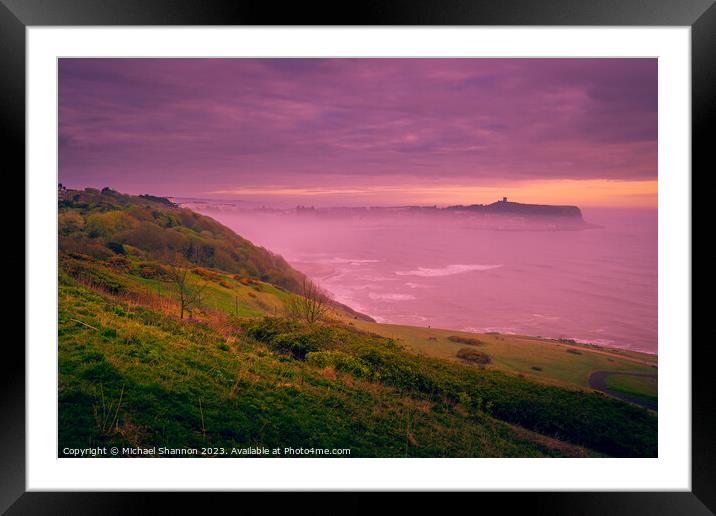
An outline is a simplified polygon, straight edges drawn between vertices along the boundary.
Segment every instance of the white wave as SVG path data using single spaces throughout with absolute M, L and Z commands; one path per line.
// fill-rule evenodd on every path
M 502 265 L 461 264 L 455 264 L 440 268 L 431 268 L 419 267 L 415 270 L 407 271 L 397 271 L 395 274 L 403 276 L 409 276 L 407 275 L 426 277 L 437 277 L 453 275 L 474 271 L 484 271 L 502 267 Z
M 471 333 L 496 333 L 508 335 L 518 335 L 516 328 L 506 327 L 463 327 L 460 331 Z
M 358 265 L 370 263 L 378 263 L 382 260 L 370 259 L 354 259 L 335 257 L 334 258 L 319 260 L 318 263 L 325 264 L 345 264 Z
M 532 316 L 538 319 L 553 321 L 559 320 L 561 318 L 557 316 L 556 316 L 537 313 L 533 313 Z
M 369 297 L 374 300 L 397 301 L 412 300 L 417 299 L 413 296 L 408 294 L 388 293 L 380 293 L 370 292 Z

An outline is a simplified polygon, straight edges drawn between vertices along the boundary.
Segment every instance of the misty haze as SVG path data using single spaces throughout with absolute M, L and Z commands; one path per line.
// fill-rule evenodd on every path
M 378 216 L 324 217 L 287 210 L 238 209 L 236 205 L 189 202 L 185 205 L 213 217 L 253 242 L 282 255 L 295 267 L 312 277 L 339 301 L 381 322 L 456 329 L 475 332 L 496 332 L 546 336 L 657 353 L 657 312 L 656 209 L 586 209 L 583 217 L 596 228 L 570 231 L 490 229 L 464 218 L 406 214 L 398 217 L 387 213 Z

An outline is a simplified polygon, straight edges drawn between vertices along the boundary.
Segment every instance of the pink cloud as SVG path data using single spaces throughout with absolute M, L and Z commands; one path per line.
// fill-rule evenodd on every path
M 315 184 L 345 188 L 354 183 L 393 184 L 408 177 L 417 185 L 438 181 L 486 184 L 496 181 L 554 179 L 656 179 L 657 121 L 657 62 L 653 59 L 103 59 L 61 59 L 59 68 L 60 180 L 72 186 L 110 186 L 124 191 L 186 195 L 264 185 L 294 187 Z

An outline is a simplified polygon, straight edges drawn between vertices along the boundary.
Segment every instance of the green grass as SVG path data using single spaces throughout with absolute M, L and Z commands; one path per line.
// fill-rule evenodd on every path
M 530 456 L 595 455 L 587 450 L 557 442 L 545 445 L 542 436 L 533 436 L 481 411 L 468 409 L 446 400 L 432 400 L 407 390 L 323 368 L 289 357 L 247 336 L 225 337 L 206 325 L 182 321 L 140 306 L 126 304 L 77 285 L 61 284 L 59 315 L 59 448 L 104 445 L 128 446 L 303 447 L 351 448 L 351 457 L 391 457 Z M 103 424 L 102 414 L 116 410 L 118 415 L 115 424 Z
M 459 362 L 457 352 L 465 345 L 449 337 L 459 336 L 465 339 L 476 339 L 480 341 L 479 350 L 489 355 L 493 361 L 488 367 L 513 374 L 519 374 L 540 382 L 574 388 L 589 389 L 588 378 L 593 371 L 602 370 L 645 372 L 656 374 L 658 370 L 651 365 L 657 359 L 652 355 L 560 342 L 552 339 L 502 334 L 478 334 L 439 329 L 372 323 L 364 321 L 351 321 L 355 327 L 393 338 L 417 354 Z M 567 349 L 578 349 L 580 354 L 568 353 Z M 535 367 L 542 369 L 536 372 Z
M 611 375 L 606 378 L 607 387 L 615 391 L 621 392 L 634 395 L 653 400 L 657 400 L 657 393 L 658 383 L 656 378 L 621 375 Z
M 282 292 L 267 284 L 258 282 L 259 290 L 246 286 L 226 275 L 222 280 L 231 287 L 223 286 L 194 274 L 190 274 L 191 281 L 195 284 L 205 285 L 205 299 L 203 306 L 208 309 L 217 310 L 243 317 L 255 317 L 277 312 L 283 309 L 284 299 L 290 295 Z M 175 288 L 170 282 L 138 277 L 133 279 L 137 284 L 146 288 L 148 292 L 166 297 L 173 297 L 175 293 Z
M 447 400 L 484 411 L 497 418 L 531 430 L 610 454 L 622 456 L 650 456 L 656 453 L 656 418 L 647 411 L 599 394 L 571 390 L 545 385 L 499 371 L 452 363 L 445 360 L 419 356 L 405 352 L 397 341 L 363 333 L 356 333 L 351 327 L 329 326 L 308 327 L 280 319 L 266 318 L 245 323 L 248 334 L 272 348 L 299 358 L 317 351 L 337 351 L 354 356 L 371 371 L 371 377 L 384 384 L 434 400 Z

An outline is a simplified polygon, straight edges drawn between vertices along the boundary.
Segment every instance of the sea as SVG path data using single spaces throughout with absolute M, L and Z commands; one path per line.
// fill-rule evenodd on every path
M 190 207 L 220 221 L 248 240 L 284 257 L 295 268 L 307 275 L 338 301 L 381 322 L 479 332 L 495 332 L 566 339 L 657 354 L 657 293 L 657 209 L 583 209 L 584 219 L 597 228 L 565 231 L 505 230 L 479 228 L 464 220 L 426 217 L 359 217 L 335 219 L 297 215 L 293 213 L 226 209 L 199 204 Z

